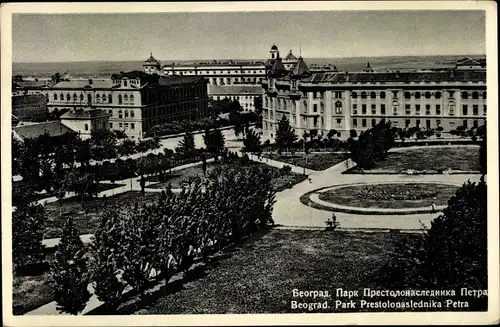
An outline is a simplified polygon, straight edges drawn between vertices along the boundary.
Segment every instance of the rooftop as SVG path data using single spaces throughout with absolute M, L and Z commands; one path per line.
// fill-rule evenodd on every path
M 25 125 L 13 127 L 13 132 L 22 139 L 35 138 L 42 135 L 46 133 L 53 137 L 62 135 L 69 132 L 74 132 L 72 130 L 60 122 L 58 121 L 49 121 L 33 124 Z
M 229 85 L 225 86 L 209 85 L 209 91 L 210 95 L 225 95 L 248 94 L 256 94 L 260 95 L 262 93 L 262 89 L 260 85 Z
M 78 119 L 89 120 L 95 118 L 99 118 L 104 117 L 109 115 L 104 111 L 100 109 L 79 109 L 77 110 L 71 110 L 67 112 L 61 116 L 61 119 L 69 119 L 73 120 Z

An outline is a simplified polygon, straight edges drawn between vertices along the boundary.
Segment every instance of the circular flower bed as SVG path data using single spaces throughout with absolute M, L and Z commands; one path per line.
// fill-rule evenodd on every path
M 400 183 L 386 184 L 360 185 L 352 185 L 344 186 L 322 192 L 318 192 L 320 200 L 344 206 L 366 208 L 390 208 L 394 209 L 430 207 L 433 202 L 437 206 L 446 205 L 449 199 L 454 196 L 459 186 L 429 183 L 410 183 L 406 184 Z

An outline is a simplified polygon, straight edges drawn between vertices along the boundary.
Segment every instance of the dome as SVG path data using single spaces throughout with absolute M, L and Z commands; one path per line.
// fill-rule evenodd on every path
M 274 43 L 273 46 L 272 45 L 271 50 L 278 50 L 278 48 Z
M 293 54 L 291 49 L 288 55 L 287 55 L 285 59 L 288 60 L 297 60 L 297 59 Z

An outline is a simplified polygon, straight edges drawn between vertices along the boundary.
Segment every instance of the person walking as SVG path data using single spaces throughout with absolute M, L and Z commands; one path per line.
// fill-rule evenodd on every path
M 432 213 L 435 213 L 436 211 L 436 207 L 433 201 L 431 204 L 431 209 Z

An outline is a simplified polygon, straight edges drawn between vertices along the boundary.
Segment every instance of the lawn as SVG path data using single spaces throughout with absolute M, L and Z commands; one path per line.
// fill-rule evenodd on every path
M 147 178 L 148 182 L 145 188 L 160 189 L 166 188 L 170 184 L 174 188 L 180 188 L 183 186 L 183 182 L 190 178 L 197 177 L 203 178 L 203 173 L 202 166 L 201 165 L 179 170 L 173 171 L 171 175 L 167 176 L 167 182 L 156 182 L 159 180 L 156 176 Z M 281 176 L 273 178 L 273 183 L 277 191 L 280 191 L 289 186 L 292 186 L 306 179 L 307 177 L 301 174 L 297 174 L 292 172 L 285 176 Z M 268 166 L 264 164 L 250 161 L 249 166 L 256 166 L 265 167 L 278 173 L 279 168 Z M 209 163 L 207 166 L 207 172 L 212 170 L 219 164 Z M 243 170 L 246 166 L 242 166 Z
M 368 208 L 393 208 L 391 209 L 428 207 L 433 203 L 437 206 L 446 205 L 449 199 L 454 196 L 458 188 L 457 186 L 447 185 L 410 183 L 412 184 L 384 184 L 376 185 L 348 186 L 337 189 L 319 193 L 319 198 L 324 201 L 337 204 L 355 207 Z
M 91 233 L 93 228 L 97 225 L 100 212 L 109 206 L 118 204 L 129 203 L 142 199 L 139 191 L 130 191 L 105 198 L 94 198 L 87 200 L 84 204 L 85 210 L 82 210 L 81 199 L 78 197 L 74 197 L 63 199 L 62 204 L 62 209 L 59 201 L 44 205 L 48 218 L 46 228 L 45 238 L 49 238 L 60 237 L 61 230 L 67 217 L 72 217 L 81 235 Z M 160 193 L 145 193 L 144 201 L 152 201 L 159 197 Z
M 309 153 L 306 157 L 302 154 L 294 154 L 293 156 L 285 154 L 286 155 L 281 156 L 275 153 L 267 153 L 262 155 L 263 157 L 275 160 L 297 166 L 304 167 L 308 169 L 319 171 L 327 169 L 343 161 L 348 158 L 348 154 L 340 153 L 334 153 L 323 152 L 319 153 Z
M 47 271 L 41 274 L 32 276 L 13 276 L 13 315 L 21 315 L 37 308 L 52 301 L 54 296 L 52 288 L 48 283 L 49 277 L 49 273 Z
M 364 288 L 379 289 L 391 289 L 391 282 L 384 267 L 392 259 L 395 244 L 405 238 L 415 238 L 416 234 L 345 232 L 335 232 L 296 230 L 274 230 L 255 242 L 249 242 L 236 249 L 225 258 L 216 262 L 201 273 L 199 278 L 190 280 L 180 289 L 165 291 L 159 299 L 134 313 L 143 315 L 158 314 L 211 314 L 278 313 L 292 313 L 311 312 L 306 309 L 291 309 L 291 300 L 302 302 L 322 302 L 326 299 L 301 298 L 293 297 L 293 290 L 305 291 L 310 290 L 329 291 L 331 295 L 327 300 L 330 307 L 324 310 L 313 310 L 312 312 L 357 312 L 371 310 L 359 308 L 359 298 L 354 299 L 358 305 L 356 309 L 335 308 L 337 298 L 334 290 L 340 288 L 351 291 L 358 290 L 361 295 Z M 389 298 L 371 298 L 370 300 L 386 300 Z M 382 309 L 372 309 L 372 311 L 390 311 Z M 408 309 L 399 309 L 399 311 L 408 311 Z
M 409 149 L 404 151 L 390 152 L 387 156 L 385 160 L 376 163 L 376 167 L 371 170 L 382 170 L 404 172 L 409 169 L 418 171 L 429 170 L 440 172 L 450 169 L 464 171 L 480 171 L 479 154 L 479 147 L 438 148 L 429 148 Z M 356 173 L 356 169 L 351 172 Z M 370 172 L 366 168 L 365 171 Z

